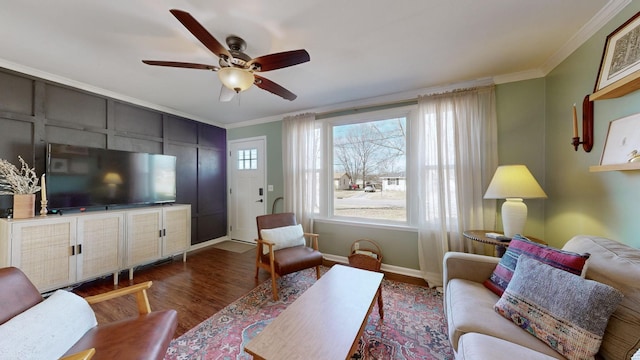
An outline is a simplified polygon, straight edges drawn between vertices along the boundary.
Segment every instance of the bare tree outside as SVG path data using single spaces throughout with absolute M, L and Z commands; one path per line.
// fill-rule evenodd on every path
M 363 124 L 349 125 L 345 125 L 346 131 L 344 135 L 339 137 L 334 136 L 335 146 L 334 153 L 344 169 L 352 178 L 354 182 L 361 181 L 362 188 L 366 187 L 367 173 L 375 171 L 375 162 L 374 157 L 377 157 L 379 137 L 374 128 L 368 123 Z
M 406 191 L 397 186 L 392 188 L 386 186 L 383 179 L 394 178 L 393 184 L 404 183 L 406 172 L 406 118 L 395 118 L 384 120 L 334 126 L 333 131 L 334 154 L 334 174 L 341 174 L 346 173 L 351 179 L 354 186 L 348 191 L 334 189 L 334 215 L 341 216 L 360 217 L 389 220 L 406 220 Z

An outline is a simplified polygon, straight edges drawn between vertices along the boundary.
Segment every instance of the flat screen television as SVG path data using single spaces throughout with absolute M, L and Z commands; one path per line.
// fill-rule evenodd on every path
M 168 203 L 176 201 L 176 156 L 142 153 L 49 143 L 47 147 L 46 182 L 48 209 L 53 212 L 65 210 L 86 210 L 105 209 L 121 206 Z

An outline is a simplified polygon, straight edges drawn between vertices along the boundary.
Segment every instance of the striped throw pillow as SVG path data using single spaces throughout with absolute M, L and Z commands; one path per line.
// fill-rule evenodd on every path
M 501 296 L 511 280 L 520 256 L 525 255 L 559 269 L 578 275 L 583 274 L 583 270 L 590 254 L 580 254 L 553 248 L 533 242 L 521 236 L 516 235 L 511 241 L 505 253 L 489 278 L 482 284 L 497 295 Z

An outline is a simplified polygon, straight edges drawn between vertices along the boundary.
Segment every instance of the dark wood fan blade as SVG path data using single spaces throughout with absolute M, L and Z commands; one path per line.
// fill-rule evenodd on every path
M 262 89 L 272 93 L 279 96 L 283 98 L 291 101 L 296 100 L 297 96 L 288 90 L 272 81 L 260 76 L 253 74 L 256 80 L 255 85 Z
M 310 56 L 306 50 L 302 49 L 300 50 L 295 50 L 261 56 L 253 59 L 248 62 L 246 66 L 250 66 L 254 64 L 259 67 L 259 71 L 263 72 L 288 67 L 310 61 Z
M 187 12 L 181 10 L 173 9 L 169 11 L 206 47 L 217 56 L 220 57 L 232 58 L 232 57 L 228 50 L 223 46 L 194 18 Z
M 165 61 L 146 60 L 142 60 L 142 62 L 149 65 L 160 66 L 174 67 L 185 68 L 199 69 L 217 71 L 219 70 L 219 67 L 211 65 L 194 63 L 181 62 Z

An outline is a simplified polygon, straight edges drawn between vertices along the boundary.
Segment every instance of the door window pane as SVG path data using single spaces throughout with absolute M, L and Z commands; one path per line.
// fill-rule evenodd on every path
M 238 150 L 238 155 L 237 170 L 256 170 L 258 161 L 257 156 L 257 149 L 244 149 Z

